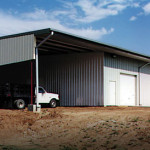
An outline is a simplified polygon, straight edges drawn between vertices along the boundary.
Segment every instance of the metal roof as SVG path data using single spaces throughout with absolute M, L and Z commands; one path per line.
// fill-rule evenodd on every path
M 33 31 L 26 32 L 15 34 L 3 36 L 0 37 L 0 40 L 3 39 L 11 38 L 21 36 L 33 34 L 36 36 L 36 35 L 47 34 L 51 32 L 51 30 L 52 29 L 49 28 L 45 29 Z
M 131 51 L 117 47 L 110 45 L 109 45 L 95 41 L 85 38 L 77 36 L 60 31 L 51 28 L 47 28 L 47 29 L 38 30 L 34 31 L 26 32 L 18 34 L 11 35 L 5 36 L 0 37 L 0 40 L 3 39 L 11 38 L 21 36 L 33 34 L 36 38 L 37 45 L 41 41 L 53 31 L 54 31 L 54 35 L 42 45 L 39 49 L 40 54 L 58 54 L 75 53 L 94 52 L 100 52 L 104 51 L 105 52 L 128 57 L 144 61 L 149 62 L 150 62 L 150 56 L 149 56 L 132 51 Z

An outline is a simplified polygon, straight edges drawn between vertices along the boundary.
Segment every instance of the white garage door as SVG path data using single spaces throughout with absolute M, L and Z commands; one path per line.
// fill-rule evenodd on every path
M 120 105 L 133 106 L 135 106 L 136 94 L 136 76 L 121 74 L 120 77 Z

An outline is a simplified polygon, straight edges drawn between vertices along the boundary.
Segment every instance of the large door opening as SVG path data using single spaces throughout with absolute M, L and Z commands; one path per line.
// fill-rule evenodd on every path
M 60 97 L 60 106 L 103 106 L 103 73 L 103 69 L 102 65 L 103 61 L 103 53 L 89 53 L 83 54 L 76 54 L 60 55 L 44 56 L 40 56 L 39 59 L 39 82 L 41 86 L 45 88 L 48 92 L 54 93 L 58 93 Z
M 28 61 L 16 63 L 2 66 L 0 66 L 1 76 L 0 80 L 0 84 L 4 84 L 8 83 L 17 85 L 18 84 L 27 85 L 31 85 L 31 105 L 33 102 L 34 89 L 35 79 L 35 64 L 34 60 L 30 60 L 32 61 Z
M 49 92 L 58 93 L 60 97 L 60 106 L 104 106 L 103 97 L 103 59 L 104 55 L 103 52 L 99 51 L 99 47 L 93 45 L 93 43 L 87 42 L 87 44 L 85 40 L 74 37 L 69 35 L 61 34 L 59 32 L 55 31 L 53 36 L 47 40 L 38 48 L 39 60 L 39 84 L 43 87 Z M 40 34 L 36 36 L 36 43 L 38 46 L 47 34 Z M 95 51 L 98 50 L 98 52 Z
M 135 103 L 136 99 L 136 76 L 132 75 L 122 74 L 120 74 L 120 105 L 129 106 L 134 106 L 136 105 L 136 101 Z

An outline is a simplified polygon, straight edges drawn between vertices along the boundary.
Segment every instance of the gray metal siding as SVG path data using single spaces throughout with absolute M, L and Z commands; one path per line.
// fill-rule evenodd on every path
M 116 56 L 116 58 L 115 58 L 110 54 L 106 54 L 105 52 L 104 66 L 116 69 L 127 70 L 127 71 L 138 72 L 138 68 L 142 62 L 131 58 L 120 56 Z
M 10 64 L 13 63 L 25 61 L 32 59 L 34 59 L 34 43 L 35 43 L 34 39 L 34 35 L 32 34 L 33 35 L 28 35 L 16 37 L 11 38 L 3 39 L 0 40 L 0 65 Z
M 40 85 L 41 85 L 46 88 L 49 92 L 59 93 L 60 95 L 60 102 L 61 106 L 98 106 L 103 105 L 103 53 L 98 53 L 96 54 L 80 54 L 68 55 L 54 56 L 50 56 L 40 57 L 39 62 L 40 81 Z

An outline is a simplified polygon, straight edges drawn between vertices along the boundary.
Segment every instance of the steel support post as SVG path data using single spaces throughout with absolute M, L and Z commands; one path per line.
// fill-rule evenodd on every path
M 33 104 L 33 62 L 31 60 L 31 104 Z
M 35 51 L 36 66 L 36 109 L 38 110 L 39 107 L 40 109 L 39 100 L 39 95 L 38 97 L 39 93 L 39 70 L 38 66 L 39 68 L 38 55 L 38 47 L 40 47 L 43 43 L 44 45 L 44 41 L 45 43 L 50 37 L 54 35 L 54 33 L 52 30 L 50 35 L 49 35 L 42 41 L 36 46 Z
M 36 105 L 38 109 L 39 105 L 39 97 L 38 95 L 39 91 L 39 87 L 38 89 L 39 85 L 39 74 L 38 61 L 38 49 L 36 46 L 35 50 L 36 60 Z

